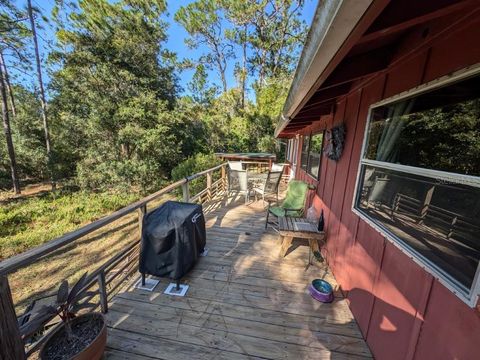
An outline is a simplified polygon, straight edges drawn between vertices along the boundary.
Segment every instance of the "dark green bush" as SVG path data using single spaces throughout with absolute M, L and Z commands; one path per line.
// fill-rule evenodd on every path
M 178 165 L 172 170 L 172 177 L 174 181 L 176 181 L 187 177 L 199 172 L 203 171 L 221 164 L 221 160 L 213 154 L 203 154 L 199 153 L 199 154 L 189 158 Z M 206 188 L 206 175 L 192 181 L 189 186 L 191 196 L 195 195 L 202 190 Z M 217 180 L 220 176 L 218 172 L 216 172 L 213 177 L 213 181 Z

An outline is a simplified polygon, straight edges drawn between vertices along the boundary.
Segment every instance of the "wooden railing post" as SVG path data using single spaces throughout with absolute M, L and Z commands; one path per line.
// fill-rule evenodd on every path
M 147 204 L 143 205 L 137 209 L 138 213 L 138 217 L 139 235 L 140 240 L 142 236 L 143 226 L 143 221 L 144 217 L 146 214 L 147 206 L 145 205 Z
M 7 277 L 2 275 L 0 278 L 0 352 L 0 359 L 5 360 L 24 360 L 26 357 L 24 346 L 20 333 L 17 319 L 13 303 L 10 289 Z
M 182 183 L 183 200 L 185 202 L 189 202 L 190 198 L 189 187 L 189 183 L 187 180 L 183 185 Z
M 211 190 L 212 182 L 212 174 L 213 173 L 209 172 L 206 174 L 207 186 L 207 201 L 211 201 L 212 199 L 212 194 Z
M 421 208 L 420 215 L 420 222 L 422 223 L 427 215 L 429 211 L 429 207 L 432 199 L 434 190 L 435 190 L 435 186 L 431 186 L 429 190 L 427 192 L 424 199 L 423 204 Z
M 145 204 L 143 205 L 137 209 L 138 215 L 138 222 L 139 234 L 139 238 L 141 241 L 143 230 L 143 220 L 146 214 L 147 210 L 147 205 Z M 129 262 L 130 260 L 130 256 L 127 256 L 126 261 Z
M 104 272 L 103 268 L 97 276 L 97 279 L 99 288 L 100 304 L 102 313 L 104 313 L 104 314 L 108 312 L 108 296 L 106 286 L 105 270 Z
M 228 182 L 226 168 L 225 166 L 222 166 L 221 170 L 222 186 L 223 191 L 226 192 L 228 187 Z

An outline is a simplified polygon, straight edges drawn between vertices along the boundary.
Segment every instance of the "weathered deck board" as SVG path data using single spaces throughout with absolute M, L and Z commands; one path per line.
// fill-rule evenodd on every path
M 191 286 L 185 298 L 164 295 L 163 291 L 170 281 L 163 279 L 153 293 L 131 288 L 118 294 L 110 303 L 107 317 L 109 328 L 107 359 L 240 359 L 355 359 L 371 357 L 370 351 L 364 342 L 345 300 L 339 291 L 335 292 L 336 298 L 332 304 L 320 304 L 309 296 L 306 286 L 313 278 L 324 278 L 336 287 L 335 280 L 326 265 L 317 263 L 306 269 L 308 250 L 307 243 L 299 242 L 285 258 L 279 258 L 280 244 L 277 234 L 271 230 L 264 231 L 264 212 L 260 201 L 246 206 L 241 202 L 219 208 L 207 216 L 207 245 L 209 252 L 183 280 Z

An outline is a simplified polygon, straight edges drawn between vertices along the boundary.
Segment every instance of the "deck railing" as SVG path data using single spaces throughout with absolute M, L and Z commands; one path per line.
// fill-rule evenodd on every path
M 82 292 L 89 291 L 89 296 L 82 302 L 93 302 L 105 314 L 108 310 L 108 302 L 121 287 L 125 280 L 131 277 L 137 269 L 139 251 L 139 247 L 143 218 L 147 212 L 147 205 L 160 198 L 181 189 L 183 201 L 205 204 L 204 211 L 209 212 L 208 204 L 214 203 L 216 199 L 222 199 L 227 189 L 226 164 L 222 164 L 175 182 L 160 190 L 107 216 L 51 241 L 18 255 L 0 262 L 0 359 L 11 360 L 18 360 L 26 358 L 38 350 L 50 332 L 54 330 L 54 326 L 33 340 L 29 338 L 21 338 L 19 324 L 28 320 L 27 316 L 17 316 L 8 279 L 8 275 L 37 262 L 93 232 L 137 211 L 138 217 L 139 235 L 123 249 L 88 275 L 88 280 Z M 196 194 L 190 195 L 190 182 L 203 177 L 206 177 L 206 187 Z

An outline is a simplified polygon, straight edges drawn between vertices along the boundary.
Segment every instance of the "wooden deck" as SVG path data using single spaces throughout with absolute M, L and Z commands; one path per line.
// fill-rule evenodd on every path
M 324 278 L 333 284 L 337 284 L 326 265 L 317 263 L 306 270 L 308 247 L 302 242 L 284 258 L 279 258 L 280 242 L 274 230 L 264 231 L 265 212 L 260 201 L 245 206 L 241 200 L 227 206 L 218 208 L 207 216 L 207 238 L 208 256 L 201 259 L 185 280 L 190 286 L 187 295 L 183 298 L 162 294 L 169 281 L 163 278 L 153 293 L 131 288 L 117 294 L 109 305 L 107 317 L 109 326 L 107 359 L 173 359 L 353 359 L 371 357 L 370 352 L 345 301 L 338 292 L 332 304 L 320 304 L 309 296 L 306 286 L 313 278 Z

